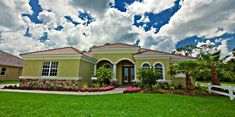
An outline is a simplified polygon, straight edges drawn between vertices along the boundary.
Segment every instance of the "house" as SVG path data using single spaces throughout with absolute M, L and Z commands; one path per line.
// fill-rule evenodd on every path
M 20 75 L 21 75 L 23 66 L 23 60 L 20 58 L 5 52 L 0 50 L 0 80 L 18 80 Z
M 137 73 L 139 68 L 146 68 L 153 67 L 159 70 L 161 74 L 161 79 L 157 82 L 171 82 L 176 85 L 179 83 L 184 84 L 184 75 L 180 74 L 176 76 L 170 76 L 167 72 L 169 69 L 170 64 L 174 63 L 181 60 L 195 59 L 191 57 L 173 54 L 159 51 L 142 48 L 139 46 L 132 45 L 121 43 L 107 43 L 100 46 L 92 46 L 88 52 L 82 52 L 77 49 L 72 47 L 68 47 L 46 50 L 40 51 L 21 54 L 21 57 L 24 59 L 23 74 L 21 78 L 21 85 L 28 86 L 44 87 L 46 84 L 46 87 L 50 86 L 59 85 L 65 87 L 71 87 L 76 85 L 82 82 L 86 82 L 90 83 L 92 76 L 95 76 L 96 70 L 100 67 L 105 67 L 110 69 L 113 73 L 112 81 L 116 82 L 120 85 L 127 84 L 138 81 L 137 77 Z

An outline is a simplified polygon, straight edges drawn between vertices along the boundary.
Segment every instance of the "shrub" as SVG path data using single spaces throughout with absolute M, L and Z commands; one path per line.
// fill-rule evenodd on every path
M 175 86 L 173 85 L 172 84 L 169 88 L 172 90 L 175 90 Z
M 112 71 L 110 69 L 103 67 L 101 67 L 97 69 L 96 74 L 97 77 L 100 82 L 100 86 L 102 86 L 103 82 L 108 80 L 111 79 L 112 75 Z
M 180 82 L 177 86 L 178 89 L 183 89 L 183 86 Z
M 152 90 L 152 86 L 156 84 L 158 82 L 156 82 L 160 77 L 160 75 L 158 71 L 156 71 L 153 67 L 151 68 L 143 68 L 139 69 L 139 74 L 138 72 L 139 76 L 140 77 L 138 77 L 147 88 L 151 88 Z
M 88 83 L 83 83 L 82 86 L 82 88 L 88 88 Z

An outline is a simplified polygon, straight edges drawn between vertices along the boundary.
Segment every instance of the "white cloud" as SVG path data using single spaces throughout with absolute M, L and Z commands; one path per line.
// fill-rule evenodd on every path
M 6 1 L 1 0 L 0 3 L 0 31 L 15 31 L 21 29 L 25 22 L 22 21 L 21 13 L 30 13 L 31 11 L 30 7 L 28 5 L 28 0 L 21 0 L 17 1 L 13 0 L 4 0 Z M 23 11 L 25 12 L 22 12 Z
M 174 0 L 143 0 L 143 2 L 136 1 L 132 4 L 127 6 L 126 9 L 127 9 L 127 13 L 132 14 L 141 15 L 147 12 L 159 13 L 160 12 L 164 10 L 173 6 L 174 4 Z
M 74 46 L 82 50 L 90 47 L 94 45 L 98 45 L 109 42 L 111 43 L 115 42 L 132 43 L 138 38 L 142 47 L 166 51 L 170 51 L 175 48 L 177 42 L 186 37 L 195 35 L 202 36 L 212 37 L 220 35 L 226 32 L 230 32 L 235 30 L 234 2 L 226 0 L 222 1 L 218 0 L 185 0 L 181 2 L 182 8 L 170 19 L 169 23 L 160 30 L 159 34 L 155 34 L 156 30 L 152 27 L 150 31 L 146 31 L 141 27 L 133 26 L 134 20 L 134 15 L 141 15 L 139 22 L 149 22 L 149 18 L 144 16 L 144 13 L 149 12 L 158 13 L 174 5 L 174 0 L 145 0 L 142 2 L 135 2 L 127 6 L 127 12 L 122 12 L 114 8 L 108 8 L 108 2 L 115 2 L 112 0 L 106 0 L 98 1 L 90 0 L 86 1 L 64 0 L 40 0 L 39 2 L 42 7 L 43 11 L 39 14 L 38 18 L 42 20 L 43 24 L 36 24 L 31 22 L 28 17 L 21 17 L 21 13 L 27 13 L 32 14 L 32 10 L 27 1 L 16 1 L 10 0 L 8 1 L 0 1 L 0 28 L 6 30 L 18 30 L 13 32 L 2 32 L 3 41 L 0 44 L 0 49 L 7 50 L 16 54 L 30 51 L 67 46 Z M 67 21 L 63 16 L 70 16 L 75 21 L 82 24 L 84 21 L 78 17 L 80 11 L 85 11 L 90 12 L 93 17 L 94 15 L 96 20 L 87 26 L 81 25 L 74 26 L 72 23 Z M 44 32 L 48 32 L 48 39 L 43 43 L 39 42 L 38 40 Z M 27 38 L 23 37 L 25 30 L 29 25 L 32 38 Z M 47 28 L 56 28 L 59 24 L 64 27 L 61 31 L 51 30 Z M 223 28 L 223 31 L 218 31 L 218 28 Z M 51 9 L 51 13 L 47 11 Z

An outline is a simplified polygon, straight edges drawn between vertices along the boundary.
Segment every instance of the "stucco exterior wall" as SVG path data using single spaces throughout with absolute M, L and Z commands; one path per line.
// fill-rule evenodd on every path
M 79 75 L 79 70 L 80 60 L 49 60 L 52 61 L 58 61 L 58 69 L 57 76 L 60 77 L 78 77 Z M 22 76 L 34 76 L 38 77 L 41 76 L 42 70 L 43 61 L 44 62 L 48 60 L 24 60 L 23 72 Z
M 91 83 L 91 77 L 93 76 L 94 70 L 94 64 L 83 60 L 81 60 L 80 63 L 79 68 L 80 66 L 79 71 L 79 77 L 81 77 L 83 82 L 86 82 Z
M 22 73 L 20 72 L 22 72 L 22 68 L 17 67 L 3 66 L 0 65 L 0 73 L 1 71 L 1 70 L 3 67 L 6 68 L 6 75 L 2 76 L 0 74 L 0 80 L 18 80 L 19 79 L 18 72 Z
M 138 74 L 138 69 L 140 69 L 142 64 L 146 62 L 150 64 L 152 66 L 154 66 L 156 62 L 157 64 L 158 62 L 163 64 L 164 65 L 165 75 L 165 79 L 167 80 L 171 80 L 171 76 L 168 74 L 170 63 L 169 64 L 169 59 L 140 59 L 142 60 L 138 59 L 137 59 L 135 63 L 136 65 L 136 69 Z

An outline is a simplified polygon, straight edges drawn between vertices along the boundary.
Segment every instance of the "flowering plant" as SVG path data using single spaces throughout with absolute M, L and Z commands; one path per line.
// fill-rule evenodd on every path
M 83 92 L 88 91 L 89 92 L 93 92 L 106 91 L 112 90 L 118 86 L 115 85 L 108 85 L 110 86 L 100 87 L 91 87 L 83 88 L 79 88 L 79 91 Z
M 134 87 L 130 86 L 122 92 L 127 93 L 136 93 L 142 90 L 142 89 L 138 87 Z

